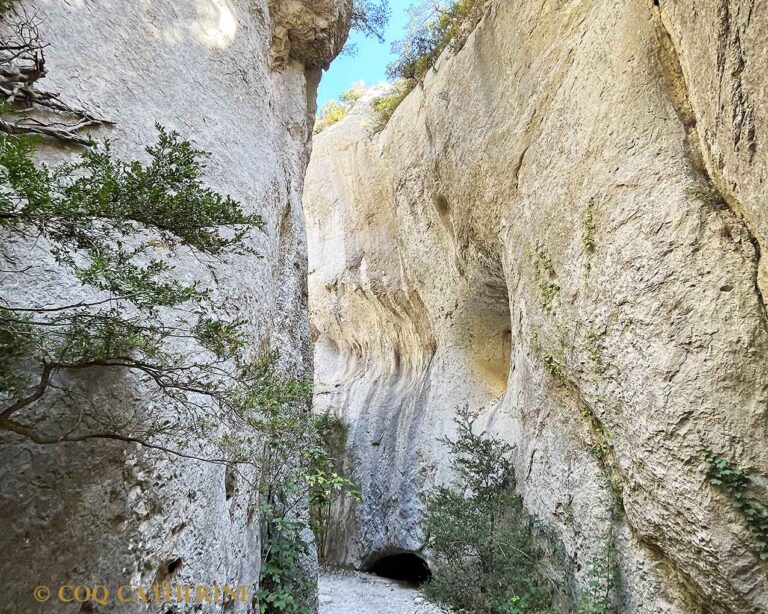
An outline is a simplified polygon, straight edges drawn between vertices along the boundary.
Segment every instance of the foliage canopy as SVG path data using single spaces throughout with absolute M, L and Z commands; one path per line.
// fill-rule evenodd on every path
M 388 0 L 353 0 L 352 24 L 352 28 L 357 30 L 368 36 L 375 38 L 382 42 L 384 41 L 384 31 L 391 15 L 391 11 Z
M 425 76 L 446 49 L 457 51 L 463 47 L 467 37 L 479 21 L 485 6 L 485 0 L 441 0 L 437 2 L 425 1 L 411 9 L 407 35 L 393 44 L 392 50 L 397 58 L 387 68 L 388 77 L 395 82 L 393 91 L 382 97 L 374 107 L 374 131 L 381 131 L 398 106 Z
M 538 559 L 527 528 L 522 521 L 522 502 L 514 492 L 515 477 L 510 455 L 513 448 L 501 440 L 473 431 L 477 415 L 465 407 L 460 409 L 456 418 L 457 434 L 455 440 L 443 439 L 450 453 L 451 465 L 455 478 L 451 486 L 438 487 L 427 502 L 427 523 L 428 545 L 433 555 L 432 578 L 426 589 L 428 597 L 461 610 L 483 613 L 547 612 L 552 599 L 537 568 Z

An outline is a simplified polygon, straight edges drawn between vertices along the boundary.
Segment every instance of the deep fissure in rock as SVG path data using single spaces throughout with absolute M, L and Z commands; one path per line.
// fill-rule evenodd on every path
M 383 557 L 379 559 L 370 567 L 370 571 L 379 576 L 392 579 L 409 582 L 417 585 L 423 583 L 431 578 L 431 571 L 426 561 L 416 554 L 410 552 L 406 552 Z

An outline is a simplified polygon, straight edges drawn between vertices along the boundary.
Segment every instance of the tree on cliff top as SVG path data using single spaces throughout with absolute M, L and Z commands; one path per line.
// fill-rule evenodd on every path
M 380 0 L 377 2 L 370 0 L 353 0 L 352 24 L 352 28 L 377 39 L 381 42 L 384 42 L 384 31 L 391 15 L 391 11 L 388 0 Z
M 486 0 L 423 0 L 410 9 L 410 17 L 406 37 L 392 44 L 392 50 L 397 58 L 387 68 L 387 76 L 395 82 L 393 90 L 374 103 L 373 132 L 379 132 L 384 128 L 399 105 L 425 76 L 446 49 L 457 51 L 462 48 L 469 35 L 480 20 L 486 5 Z

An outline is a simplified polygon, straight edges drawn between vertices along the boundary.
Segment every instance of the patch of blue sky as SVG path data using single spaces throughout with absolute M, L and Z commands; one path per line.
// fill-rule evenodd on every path
M 415 0 L 390 0 L 391 16 L 384 34 L 385 39 L 383 43 L 371 37 L 367 37 L 356 31 L 351 32 L 348 43 L 357 48 L 356 55 L 341 54 L 324 74 L 318 90 L 318 102 L 319 108 L 331 99 L 338 99 L 340 94 L 350 89 L 353 85 L 362 81 L 370 86 L 386 81 L 386 67 L 395 59 L 391 49 L 392 43 L 404 37 L 409 19 L 408 10 Z

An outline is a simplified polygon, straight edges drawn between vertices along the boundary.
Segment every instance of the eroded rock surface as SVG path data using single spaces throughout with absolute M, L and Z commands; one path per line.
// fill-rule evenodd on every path
M 617 606 L 624 612 L 759 612 L 768 610 L 768 575 L 753 536 L 726 496 L 707 484 L 705 454 L 712 450 L 765 478 L 768 468 L 768 328 L 763 291 L 767 157 L 766 8 L 755 2 L 620 2 L 543 0 L 539 2 L 493 2 L 461 52 L 445 55 L 378 136 L 369 132 L 369 95 L 346 119 L 317 136 L 305 190 L 310 252 L 310 304 L 316 368 L 316 411 L 336 411 L 351 423 L 349 456 L 364 497 L 359 507 L 343 511 L 332 557 L 364 568 L 386 553 L 420 550 L 424 542 L 420 524 L 425 489 L 447 478 L 445 451 L 435 439 L 451 431 L 456 406 L 485 407 L 486 426 L 514 444 L 519 492 L 562 567 L 562 587 L 588 582 L 589 565 L 611 540 L 616 543 L 621 581 Z
M 296 61 L 308 68 L 315 68 L 327 66 L 340 50 L 346 40 L 349 30 L 352 11 L 352 0 L 269 0 L 270 13 L 272 17 L 272 60 L 275 65 L 282 66 L 290 60 Z
M 306 250 L 301 195 L 312 127 L 317 73 L 309 68 L 327 63 L 339 50 L 348 26 L 348 1 L 290 2 L 302 17 L 303 29 L 291 28 L 291 63 L 276 71 L 270 64 L 273 53 L 273 30 L 285 24 L 266 0 L 158 0 L 153 2 L 21 0 L 20 5 L 32 15 L 38 9 L 48 68 L 45 86 L 117 123 L 94 134 L 95 138 L 110 138 L 118 155 L 136 159 L 156 139 L 155 122 L 175 131 L 210 153 L 205 180 L 210 186 L 241 201 L 246 211 L 261 213 L 267 229 L 250 237 L 258 257 L 243 255 L 219 259 L 199 258 L 182 249 L 169 255 L 180 277 L 211 289 L 230 315 L 248 321 L 246 332 L 259 347 L 278 347 L 283 361 L 296 372 L 312 373 L 306 298 Z M 5 433 L 1 445 L 0 530 L 2 610 L 11 612 L 56 611 L 56 600 L 38 607 L 31 594 L 36 585 L 103 584 L 113 589 L 109 607 L 117 607 L 113 593 L 120 584 L 150 584 L 155 581 L 198 584 L 227 583 L 249 586 L 249 602 L 236 601 L 233 611 L 249 611 L 260 568 L 259 503 L 252 485 L 220 465 L 179 458 L 135 446 L 106 441 L 39 446 Z M 19 244 L 15 266 L 33 265 L 25 276 L 3 276 L 3 296 L 15 304 L 65 304 L 82 299 L 83 286 L 68 271 L 57 268 L 42 248 Z M 152 397 L 131 378 L 103 374 L 83 379 L 81 391 L 98 407 L 135 416 L 164 411 L 162 398 Z M 78 400 L 53 396 L 35 410 L 36 425 L 44 430 L 51 415 L 78 412 Z M 44 155 L 59 159 L 68 154 L 48 148 Z M 167 611 L 170 605 L 152 604 L 148 611 Z M 221 611 L 219 606 L 203 606 L 206 611 Z

